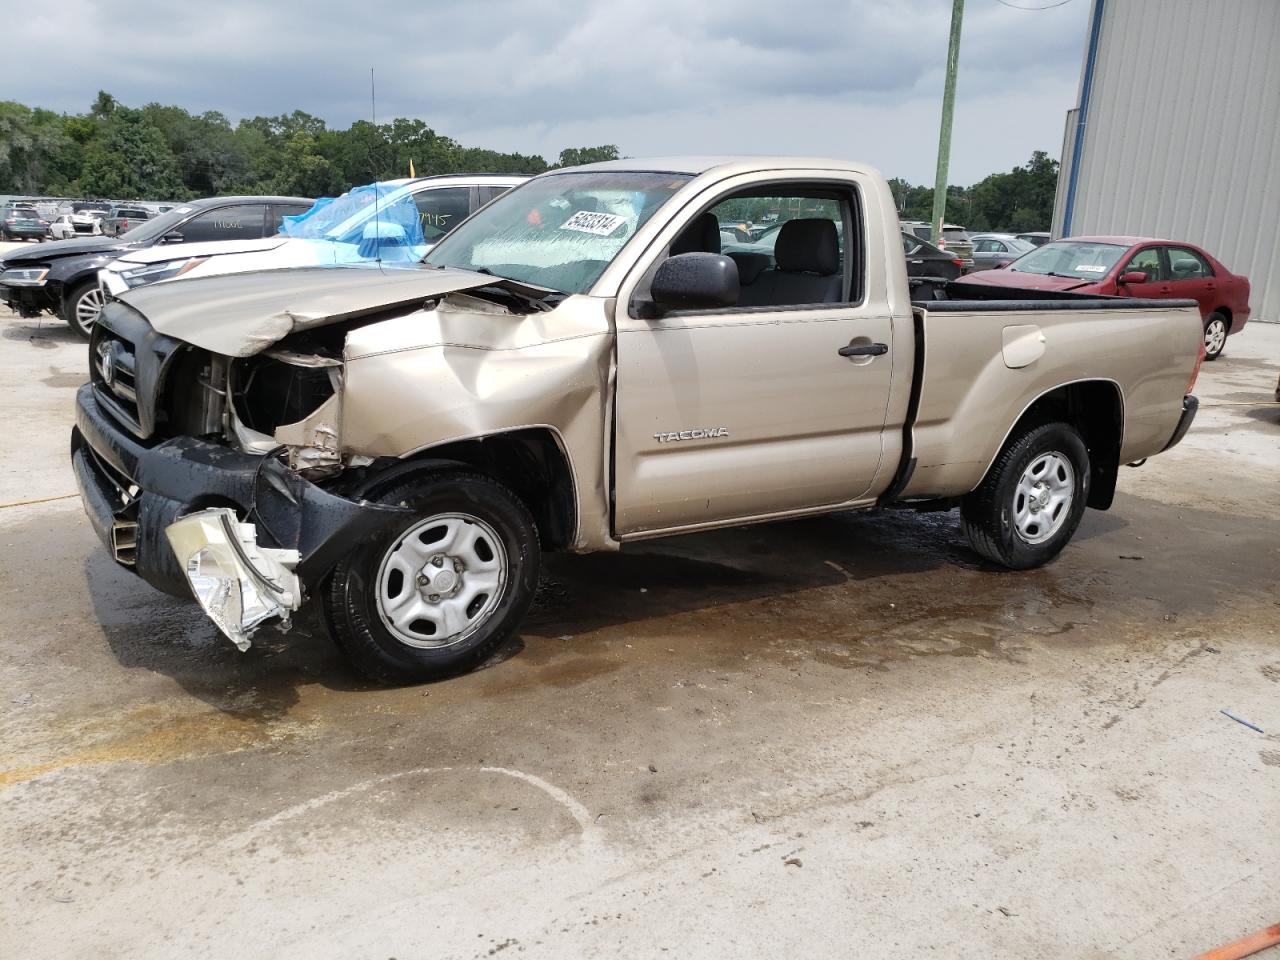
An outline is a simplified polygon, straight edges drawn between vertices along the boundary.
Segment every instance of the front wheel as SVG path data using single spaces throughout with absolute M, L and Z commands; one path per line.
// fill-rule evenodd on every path
M 335 569 L 323 599 L 337 645 L 357 669 L 370 678 L 387 684 L 425 682 L 467 671 L 494 653 L 519 625 L 531 602 L 537 584 L 540 552 L 536 528 L 525 506 L 504 486 L 488 477 L 460 470 L 436 470 L 402 482 L 379 497 L 379 501 L 409 507 L 415 514 L 394 528 L 357 545 Z
M 1215 312 L 1206 317 L 1204 329 L 1205 360 L 1213 360 L 1220 356 L 1225 346 L 1228 334 L 1228 326 L 1225 316 L 1221 313 Z
M 62 317 L 79 337 L 88 341 L 104 304 L 104 297 L 96 279 L 85 282 L 74 288 L 64 300 Z
M 962 501 L 961 522 L 971 546 L 983 557 L 1010 569 L 1029 569 L 1043 565 L 1055 557 L 1069 542 L 1080 522 L 1088 500 L 1090 464 L 1087 448 L 1078 430 L 1069 424 L 1058 422 L 1035 427 L 1010 440 L 979 487 Z

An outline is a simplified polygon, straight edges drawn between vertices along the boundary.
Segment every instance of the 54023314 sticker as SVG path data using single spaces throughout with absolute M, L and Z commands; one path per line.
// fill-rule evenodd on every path
M 561 224 L 559 229 L 586 233 L 601 236 L 608 236 L 626 221 L 626 217 L 615 214 L 587 211 L 578 211 Z

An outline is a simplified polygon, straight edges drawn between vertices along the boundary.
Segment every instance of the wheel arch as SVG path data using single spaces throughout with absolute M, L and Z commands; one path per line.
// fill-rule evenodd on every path
M 1091 480 L 1087 506 L 1102 510 L 1108 509 L 1113 501 L 1117 481 L 1124 426 L 1124 397 L 1120 385 L 1112 379 L 1085 379 L 1061 384 L 1042 393 L 1029 403 L 1010 427 L 983 473 L 985 479 L 999 456 L 1011 443 L 1028 431 L 1048 422 L 1061 421 L 1069 423 L 1081 433 L 1089 453 Z
M 565 549 L 576 540 L 579 515 L 576 475 L 564 439 L 554 426 L 539 424 L 512 428 L 441 442 L 406 454 L 393 466 L 374 475 L 364 486 L 369 491 L 384 487 L 388 482 L 444 466 L 466 466 L 503 483 L 522 500 L 534 519 L 541 542 L 546 549 Z

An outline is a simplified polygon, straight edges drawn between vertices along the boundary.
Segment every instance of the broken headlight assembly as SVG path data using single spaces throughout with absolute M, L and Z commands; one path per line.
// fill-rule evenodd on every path
M 338 433 L 341 409 L 342 363 L 335 358 L 277 348 L 233 364 L 231 385 L 233 401 L 232 431 L 242 449 L 260 453 L 282 445 L 286 448 L 290 467 L 308 479 L 315 480 L 340 472 L 343 466 Z
M 289 613 L 299 608 L 302 599 L 301 588 L 293 569 L 299 560 L 298 551 L 260 547 L 257 542 L 257 530 L 253 524 L 241 522 L 230 508 L 211 508 L 182 518 L 167 527 L 165 533 L 197 601 L 217 627 L 242 651 L 248 649 L 252 635 L 263 622 L 278 617 L 288 622 Z

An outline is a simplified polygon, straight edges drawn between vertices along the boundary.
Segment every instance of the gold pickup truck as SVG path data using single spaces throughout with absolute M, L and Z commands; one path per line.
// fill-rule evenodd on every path
M 859 164 L 807 158 L 625 160 L 548 172 L 478 210 L 412 268 L 310 268 L 159 282 L 107 302 L 90 346 L 91 382 L 80 390 L 71 455 L 87 514 L 115 559 L 158 588 L 194 599 L 242 650 L 258 626 L 320 601 L 338 644 L 358 669 L 383 682 L 421 681 L 474 667 L 517 628 L 534 594 L 542 550 L 602 551 L 669 534 L 818 513 L 894 506 L 959 509 L 971 546 L 990 562 L 1019 570 L 1048 562 L 1068 543 L 1086 507 L 1109 508 L 1119 468 L 1177 444 L 1192 421 L 1203 336 L 1196 304 L 949 286 L 943 300 L 912 305 L 892 195 L 880 173 Z M 776 220 L 771 242 L 735 243 L 720 223 Z

